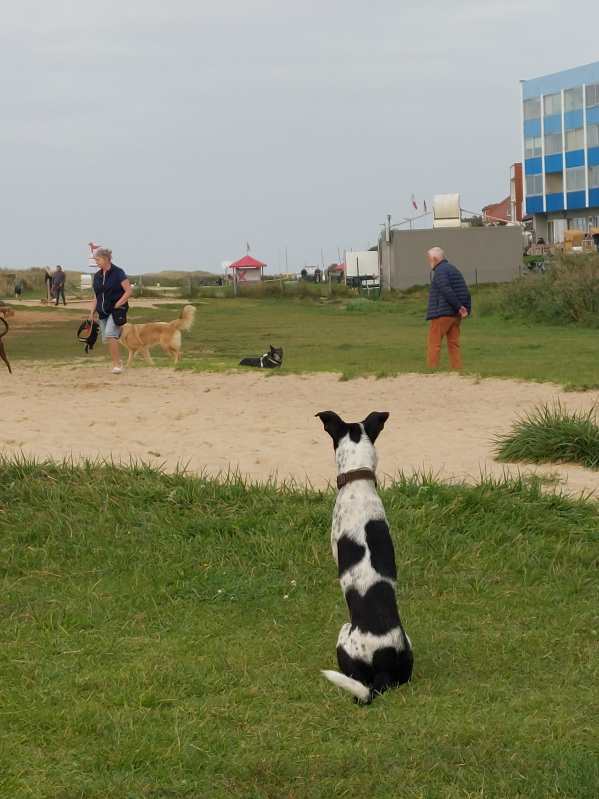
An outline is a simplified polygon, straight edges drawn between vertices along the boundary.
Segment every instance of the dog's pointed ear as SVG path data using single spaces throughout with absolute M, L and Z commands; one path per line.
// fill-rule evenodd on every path
M 363 422 L 364 429 L 370 441 L 374 444 L 383 427 L 389 416 L 389 412 L 371 412 Z
M 330 435 L 333 440 L 335 448 L 337 448 L 338 443 L 348 431 L 348 426 L 334 411 L 324 411 L 316 414 L 321 420 L 323 422 L 325 431 Z

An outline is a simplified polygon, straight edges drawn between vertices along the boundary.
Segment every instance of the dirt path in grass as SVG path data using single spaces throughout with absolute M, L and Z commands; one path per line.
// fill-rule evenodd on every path
M 68 367 L 13 363 L 13 376 L 0 369 L 0 452 L 7 457 L 23 455 L 40 459 L 111 459 L 128 462 L 132 459 L 174 470 L 177 466 L 211 475 L 236 470 L 254 480 L 263 481 L 270 477 L 323 487 L 336 476 L 332 443 L 314 413 L 332 408 L 348 421 L 362 420 L 371 410 L 388 410 L 391 416 L 378 441 L 380 476 L 417 471 L 430 472 L 440 479 L 477 481 L 481 475 L 537 473 L 557 482 L 562 489 L 575 494 L 599 489 L 599 473 L 572 466 L 506 466 L 493 461 L 492 437 L 509 431 L 517 417 L 540 403 L 559 402 L 570 411 L 587 411 L 596 401 L 596 393 L 564 393 L 555 385 L 491 379 L 479 380 L 450 374 L 428 375 L 410 374 L 390 379 L 360 379 L 341 383 L 336 375 L 295 376 L 254 371 L 238 374 L 194 374 L 138 365 L 121 375 L 111 375 L 106 357 Z

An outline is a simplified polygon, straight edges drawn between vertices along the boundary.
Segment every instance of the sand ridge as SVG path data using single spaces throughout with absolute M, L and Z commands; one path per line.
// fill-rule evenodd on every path
M 564 392 L 557 385 L 495 379 L 478 379 L 446 373 L 428 375 L 410 374 L 385 379 L 365 378 L 342 382 L 336 374 L 294 375 L 272 374 L 257 370 L 230 374 L 177 371 L 170 367 L 152 368 L 139 363 L 120 375 L 112 375 L 107 357 L 71 366 L 13 364 L 14 375 L 0 375 L 0 451 L 4 457 L 22 456 L 55 460 L 111 459 L 117 462 L 141 461 L 171 471 L 177 468 L 214 475 L 235 471 L 257 483 L 270 478 L 323 489 L 336 478 L 332 444 L 315 413 L 332 409 L 348 421 L 361 421 L 373 410 L 390 412 L 390 417 L 377 442 L 380 475 L 385 481 L 400 473 L 427 472 L 442 480 L 475 482 L 484 476 L 539 474 L 557 481 L 561 489 L 576 495 L 599 489 L 599 473 L 576 466 L 555 465 L 535 466 L 499 464 L 493 460 L 493 437 L 508 432 L 519 415 L 542 403 L 559 402 L 570 411 L 585 412 L 596 405 L 596 392 Z

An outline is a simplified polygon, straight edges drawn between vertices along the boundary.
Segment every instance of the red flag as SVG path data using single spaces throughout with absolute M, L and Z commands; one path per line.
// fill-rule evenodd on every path
M 417 203 L 416 203 L 414 195 L 412 193 L 411 200 L 412 204 L 415 210 L 416 208 L 417 210 Z

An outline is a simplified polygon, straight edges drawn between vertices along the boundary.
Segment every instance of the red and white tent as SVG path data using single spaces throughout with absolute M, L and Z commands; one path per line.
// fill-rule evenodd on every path
M 237 283 L 260 282 L 262 275 L 262 271 L 267 265 L 247 255 L 239 260 L 231 264 L 228 268 L 234 271 Z

